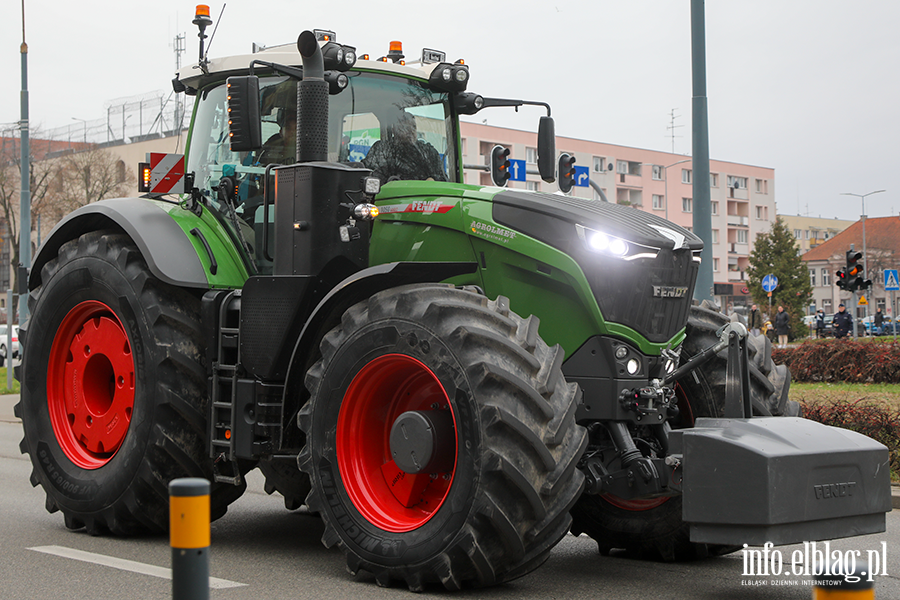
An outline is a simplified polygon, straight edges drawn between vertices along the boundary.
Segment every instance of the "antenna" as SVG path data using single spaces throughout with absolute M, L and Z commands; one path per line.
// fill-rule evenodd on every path
M 673 108 L 670 113 L 670 125 L 666 128 L 671 131 L 670 135 L 672 143 L 672 153 L 675 154 L 675 137 L 682 137 L 684 136 L 675 136 L 675 129 L 682 127 L 684 125 L 675 125 L 675 119 L 681 117 L 680 115 L 676 115 L 675 112 L 676 109 Z
M 212 42 L 214 39 L 218 26 L 221 21 L 226 5 L 224 2 L 221 11 L 219 17 L 216 22 L 212 35 L 210 37 L 208 45 L 207 43 L 206 53 L 204 56 L 204 61 L 208 55 Z

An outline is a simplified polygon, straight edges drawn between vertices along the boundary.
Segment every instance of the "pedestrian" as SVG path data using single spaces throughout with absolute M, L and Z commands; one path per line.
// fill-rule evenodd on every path
M 815 318 L 816 338 L 819 339 L 824 338 L 826 325 L 825 324 L 825 314 L 822 309 L 818 309 Z
M 884 320 L 884 316 L 882 312 L 881 308 L 877 308 L 876 313 L 874 317 L 874 327 L 872 333 L 874 335 L 880 335 L 884 333 L 883 328 Z
M 762 316 L 756 304 L 753 304 L 750 312 L 748 324 L 751 332 L 754 336 L 759 336 L 763 321 Z
M 778 337 L 778 348 L 787 348 L 789 330 L 790 332 L 790 317 L 785 311 L 783 306 L 779 305 L 776 313 L 774 325 L 776 334 Z
M 843 338 L 849 334 L 853 325 L 853 321 L 852 317 L 845 309 L 845 304 L 839 303 L 838 312 L 834 314 L 833 323 L 834 334 L 836 338 Z

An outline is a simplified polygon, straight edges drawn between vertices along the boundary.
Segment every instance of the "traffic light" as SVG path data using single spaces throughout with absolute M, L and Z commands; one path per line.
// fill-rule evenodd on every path
M 849 291 L 847 278 L 846 273 L 844 269 L 840 269 L 836 271 L 836 284 L 839 289 Z
M 862 253 L 856 251 L 852 249 L 846 252 L 846 265 L 845 274 L 847 282 L 847 291 L 854 291 L 867 288 L 871 285 L 871 281 L 864 279 L 864 270 L 863 265 L 858 261 L 863 257 Z
M 510 153 L 509 149 L 499 145 L 495 145 L 491 152 L 491 178 L 494 184 L 499 187 L 505 187 L 511 176 L 510 171 L 510 162 L 508 158 Z
M 567 194 L 571 189 L 575 182 L 575 169 L 574 164 L 576 161 L 575 157 L 563 152 L 559 157 L 558 162 L 558 183 L 560 191 Z

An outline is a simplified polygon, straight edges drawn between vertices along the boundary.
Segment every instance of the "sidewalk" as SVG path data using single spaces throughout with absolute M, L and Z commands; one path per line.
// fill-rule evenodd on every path
M 13 408 L 19 401 L 19 397 L 18 393 L 13 395 L 0 395 L 0 423 L 19 423 L 20 420 L 14 416 Z

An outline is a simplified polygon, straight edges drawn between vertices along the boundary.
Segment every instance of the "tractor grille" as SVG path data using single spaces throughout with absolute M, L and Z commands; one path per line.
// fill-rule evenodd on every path
M 644 335 L 649 341 L 659 343 L 667 341 L 685 326 L 688 316 L 699 265 L 692 260 L 692 253 L 688 250 L 673 251 L 663 249 L 655 259 L 641 259 L 627 262 L 623 261 L 602 260 L 583 254 L 578 258 L 605 320 L 628 326 Z M 682 297 L 670 297 L 672 289 L 687 288 Z M 668 293 L 669 297 L 661 296 Z

